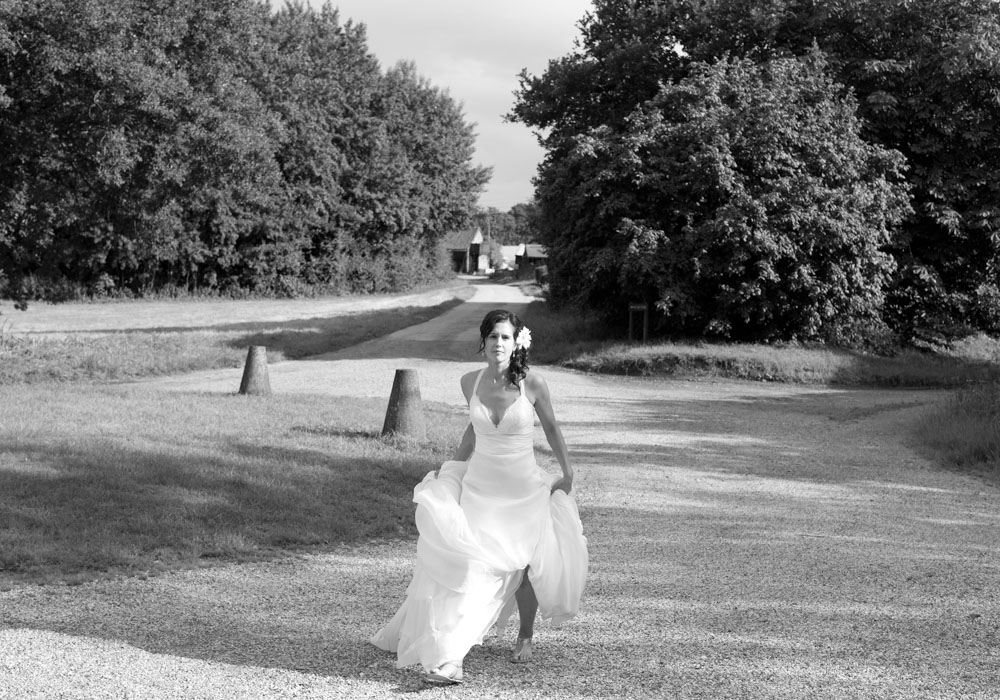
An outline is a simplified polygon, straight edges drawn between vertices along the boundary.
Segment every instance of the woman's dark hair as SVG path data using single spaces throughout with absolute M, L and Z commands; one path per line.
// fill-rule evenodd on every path
M 485 339 L 498 323 L 509 322 L 514 328 L 514 334 L 515 342 L 524 325 L 517 315 L 510 311 L 503 309 L 497 309 L 487 313 L 480 325 L 480 332 L 481 340 L 479 348 L 479 353 L 485 349 Z M 508 370 L 508 378 L 511 383 L 516 385 L 526 376 L 528 368 L 528 349 L 515 347 L 512 353 Z

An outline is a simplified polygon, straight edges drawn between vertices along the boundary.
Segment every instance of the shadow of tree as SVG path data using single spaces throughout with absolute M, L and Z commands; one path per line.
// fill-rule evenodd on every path
M 448 315 L 446 326 L 426 337 L 415 337 L 405 334 L 397 338 L 379 337 L 370 342 L 353 345 L 335 353 L 316 359 L 385 359 L 401 357 L 466 362 L 479 360 L 479 325 L 488 312 L 498 308 L 498 304 L 468 301 Z M 528 304 L 507 304 L 502 307 L 519 314 L 523 313 Z
M 237 349 L 260 344 L 280 353 L 286 359 L 296 359 L 341 350 L 428 321 L 463 303 L 460 298 L 431 307 L 408 307 L 365 312 L 357 314 L 328 318 L 299 320 L 281 323 L 260 324 L 246 329 L 254 332 L 234 338 L 226 344 Z
M 958 387 L 976 383 L 997 381 L 1000 376 L 1000 367 L 995 362 L 912 350 L 906 351 L 898 356 L 885 356 L 840 349 L 830 349 L 832 353 L 841 359 L 841 367 L 832 374 L 830 383 L 836 385 L 880 387 Z
M 571 441 L 575 460 L 590 464 L 618 464 L 623 468 L 644 467 L 650 464 L 689 466 L 695 463 L 702 470 L 825 483 L 847 482 L 871 476 L 850 450 L 825 450 L 824 445 L 836 425 L 864 427 L 876 418 L 907 423 L 938 398 L 939 392 L 907 390 L 850 390 L 833 392 L 801 392 L 788 396 L 736 396 L 722 400 L 658 399 L 642 396 L 632 400 L 606 400 L 601 402 L 613 421 L 564 421 L 564 428 L 582 436 Z M 893 471 L 875 477 L 895 481 L 906 476 Z M 609 441 L 592 440 L 599 435 L 609 436 Z M 896 438 L 908 443 L 906 432 Z M 625 434 L 631 437 L 626 443 L 619 438 Z
M 916 531 L 865 542 L 809 519 L 808 513 L 767 528 L 769 513 L 753 519 L 731 506 L 736 496 L 698 514 L 690 510 L 617 507 L 587 508 L 583 513 L 593 561 L 582 615 L 561 629 L 539 626 L 537 662 L 526 669 L 506 661 L 514 637 L 489 638 L 466 657 L 465 670 L 478 697 L 514 697 L 563 692 L 572 697 L 621 697 L 623 681 L 633 697 L 680 697 L 693 688 L 724 690 L 725 696 L 771 697 L 776 684 L 787 698 L 808 685 L 825 697 L 848 697 L 834 693 L 844 683 L 862 696 L 884 688 L 913 693 L 932 680 L 957 688 L 974 688 L 992 664 L 987 651 L 996 640 L 995 627 L 976 623 L 965 611 L 976 588 L 972 576 L 982 557 L 975 544 L 942 544 L 929 552 Z M 382 541 L 283 560 L 95 584 L 85 590 L 60 588 L 43 592 L 51 601 L 71 598 L 86 604 L 52 606 L 61 612 L 48 618 L 45 607 L 29 600 L 14 609 L 4 624 L 121 641 L 150 652 L 251 667 L 290 669 L 330 678 L 386 685 L 395 693 L 418 692 L 424 688 L 413 669 L 395 669 L 394 658 L 366 641 L 397 609 L 409 580 L 414 549 L 412 541 Z M 928 595 L 950 604 L 928 606 Z M 803 527 L 817 537 L 803 537 Z
M 68 445 L 45 445 L 29 440 L 12 440 L 0 447 L 0 461 L 35 465 L 32 472 L 0 470 L 0 492 L 4 493 L 2 526 L 10 532 L 0 559 L 0 578 L 17 581 L 18 572 L 43 571 L 51 566 L 65 573 L 112 571 L 132 572 L 207 559 L 240 560 L 281 555 L 279 548 L 325 545 L 415 533 L 409 501 L 412 488 L 433 464 L 421 452 L 362 446 L 347 457 L 314 449 L 270 446 L 230 440 L 216 452 L 201 459 L 155 450 L 136 449 L 119 441 L 96 442 L 83 449 Z M 338 431 L 342 439 L 379 444 L 365 431 Z M 72 548 L 59 544 L 61 532 L 71 533 Z M 365 494 L 365 499 L 345 498 L 345 494 Z M 35 546 L 49 537 L 46 547 Z

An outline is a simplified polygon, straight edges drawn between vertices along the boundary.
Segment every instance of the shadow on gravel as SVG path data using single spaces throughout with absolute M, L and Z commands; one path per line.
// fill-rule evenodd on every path
M 464 663 L 468 684 L 458 691 L 473 697 L 845 697 L 934 697 L 920 691 L 941 682 L 957 695 L 985 688 L 992 662 L 989 650 L 998 639 L 980 562 L 981 545 L 927 542 L 920 532 L 890 531 L 877 541 L 856 536 L 867 528 L 817 520 L 817 505 L 787 515 L 766 509 L 751 513 L 746 494 L 728 501 L 683 507 L 661 500 L 656 510 L 645 506 L 589 506 L 582 511 L 591 550 L 591 573 L 580 616 L 558 630 L 541 623 L 536 633 L 538 659 L 526 667 L 507 662 L 515 629 L 472 650 Z M 396 611 L 409 581 L 415 546 L 411 540 L 368 544 L 299 559 L 154 578 L 100 583 L 85 589 L 52 589 L 43 596 L 68 599 L 51 619 L 28 598 L 3 624 L 127 642 L 145 651 L 262 669 L 282 668 L 324 677 L 368 697 L 382 686 L 399 695 L 426 690 L 416 669 L 395 669 L 393 655 L 372 647 L 366 640 Z M 846 682 L 852 693 L 839 693 Z
M 219 568 L 215 571 L 176 574 L 140 581 L 134 579 L 98 583 L 87 588 L 55 589 L 45 595 L 67 599 L 61 612 L 47 618 L 44 605 L 36 615 L 32 604 L 20 606 L 2 623 L 9 628 L 43 629 L 79 637 L 116 640 L 147 652 L 263 669 L 280 668 L 357 683 L 388 685 L 396 694 L 427 690 L 415 669 L 395 669 L 393 655 L 371 646 L 367 639 L 394 614 L 409 581 L 415 544 L 408 541 L 400 543 L 377 543 L 345 552 L 309 556 L 302 560 Z M 557 631 L 540 622 L 537 637 L 537 661 L 527 667 L 508 662 L 516 630 L 510 626 L 502 639 L 490 637 L 472 650 L 463 665 L 475 697 L 536 697 L 542 688 L 580 687 L 604 697 L 618 697 L 622 676 L 595 661 L 602 653 L 585 615 Z
M 409 307 L 371 311 L 333 317 L 258 324 L 241 324 L 244 328 L 224 327 L 209 329 L 228 332 L 240 330 L 253 331 L 247 334 L 235 337 L 227 342 L 230 347 L 244 349 L 250 346 L 264 346 L 290 360 L 299 359 L 325 353 L 334 352 L 431 320 L 464 303 L 463 299 L 456 299 L 431 307 Z
M 893 413 L 920 409 L 932 400 L 922 392 L 881 390 L 877 395 L 865 392 L 809 393 L 788 397 L 738 397 L 722 400 L 657 400 L 647 398 L 601 402 L 616 421 L 564 421 L 565 427 L 589 436 L 608 436 L 607 440 L 588 441 L 572 440 L 572 450 L 578 462 L 627 468 L 655 466 L 675 468 L 693 467 L 702 471 L 820 483 L 895 482 L 902 477 L 895 469 L 884 470 L 867 462 L 877 443 L 869 451 L 861 444 L 846 446 L 830 441 L 835 432 L 853 428 L 862 433 L 866 424 L 876 417 L 893 418 Z M 906 439 L 896 435 L 893 440 Z
M 478 331 L 479 325 L 488 312 L 498 308 L 498 304 L 467 301 L 446 316 L 441 318 L 443 325 L 440 331 L 436 329 L 433 337 L 410 337 L 404 332 L 401 338 L 381 337 L 311 359 L 322 360 L 417 358 L 425 360 L 435 360 L 471 362 L 480 360 Z M 519 314 L 523 313 L 528 304 L 507 304 L 502 307 Z M 460 334 L 473 335 L 468 340 L 455 339 Z

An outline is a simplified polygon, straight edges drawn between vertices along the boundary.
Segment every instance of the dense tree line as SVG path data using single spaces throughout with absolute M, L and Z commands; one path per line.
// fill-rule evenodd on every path
M 598 0 L 580 24 L 581 38 L 575 52 L 552 61 L 541 77 L 524 74 L 512 118 L 538 129 L 547 154 L 536 181 L 540 228 L 547 246 L 553 297 L 621 315 L 626 302 L 645 301 L 655 305 L 663 329 L 739 339 L 816 339 L 855 343 L 875 337 L 936 341 L 974 329 L 1000 333 L 1000 4 L 989 0 Z
M 472 217 L 472 224 L 480 229 L 484 235 L 502 245 L 515 245 L 523 243 L 536 243 L 539 236 L 538 221 L 538 205 L 534 202 L 526 202 L 514 205 L 506 211 L 502 211 L 495 207 L 477 208 Z
M 295 1 L 276 11 L 256 0 L 0 0 L 0 296 L 59 298 L 83 293 L 138 294 L 176 290 L 185 292 L 292 294 L 308 291 L 378 291 L 400 289 L 441 273 L 445 260 L 436 251 L 441 238 L 453 228 L 466 224 L 490 171 L 471 164 L 475 135 L 456 102 L 403 63 L 383 72 L 367 46 L 364 26 L 342 21 L 330 4 L 317 11 Z

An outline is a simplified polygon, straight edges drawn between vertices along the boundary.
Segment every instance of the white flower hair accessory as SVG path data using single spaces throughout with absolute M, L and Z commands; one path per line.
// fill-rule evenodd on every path
M 531 345 L 531 333 L 528 327 L 523 326 L 517 336 L 515 343 L 515 349 L 521 349 L 519 348 L 528 349 Z

